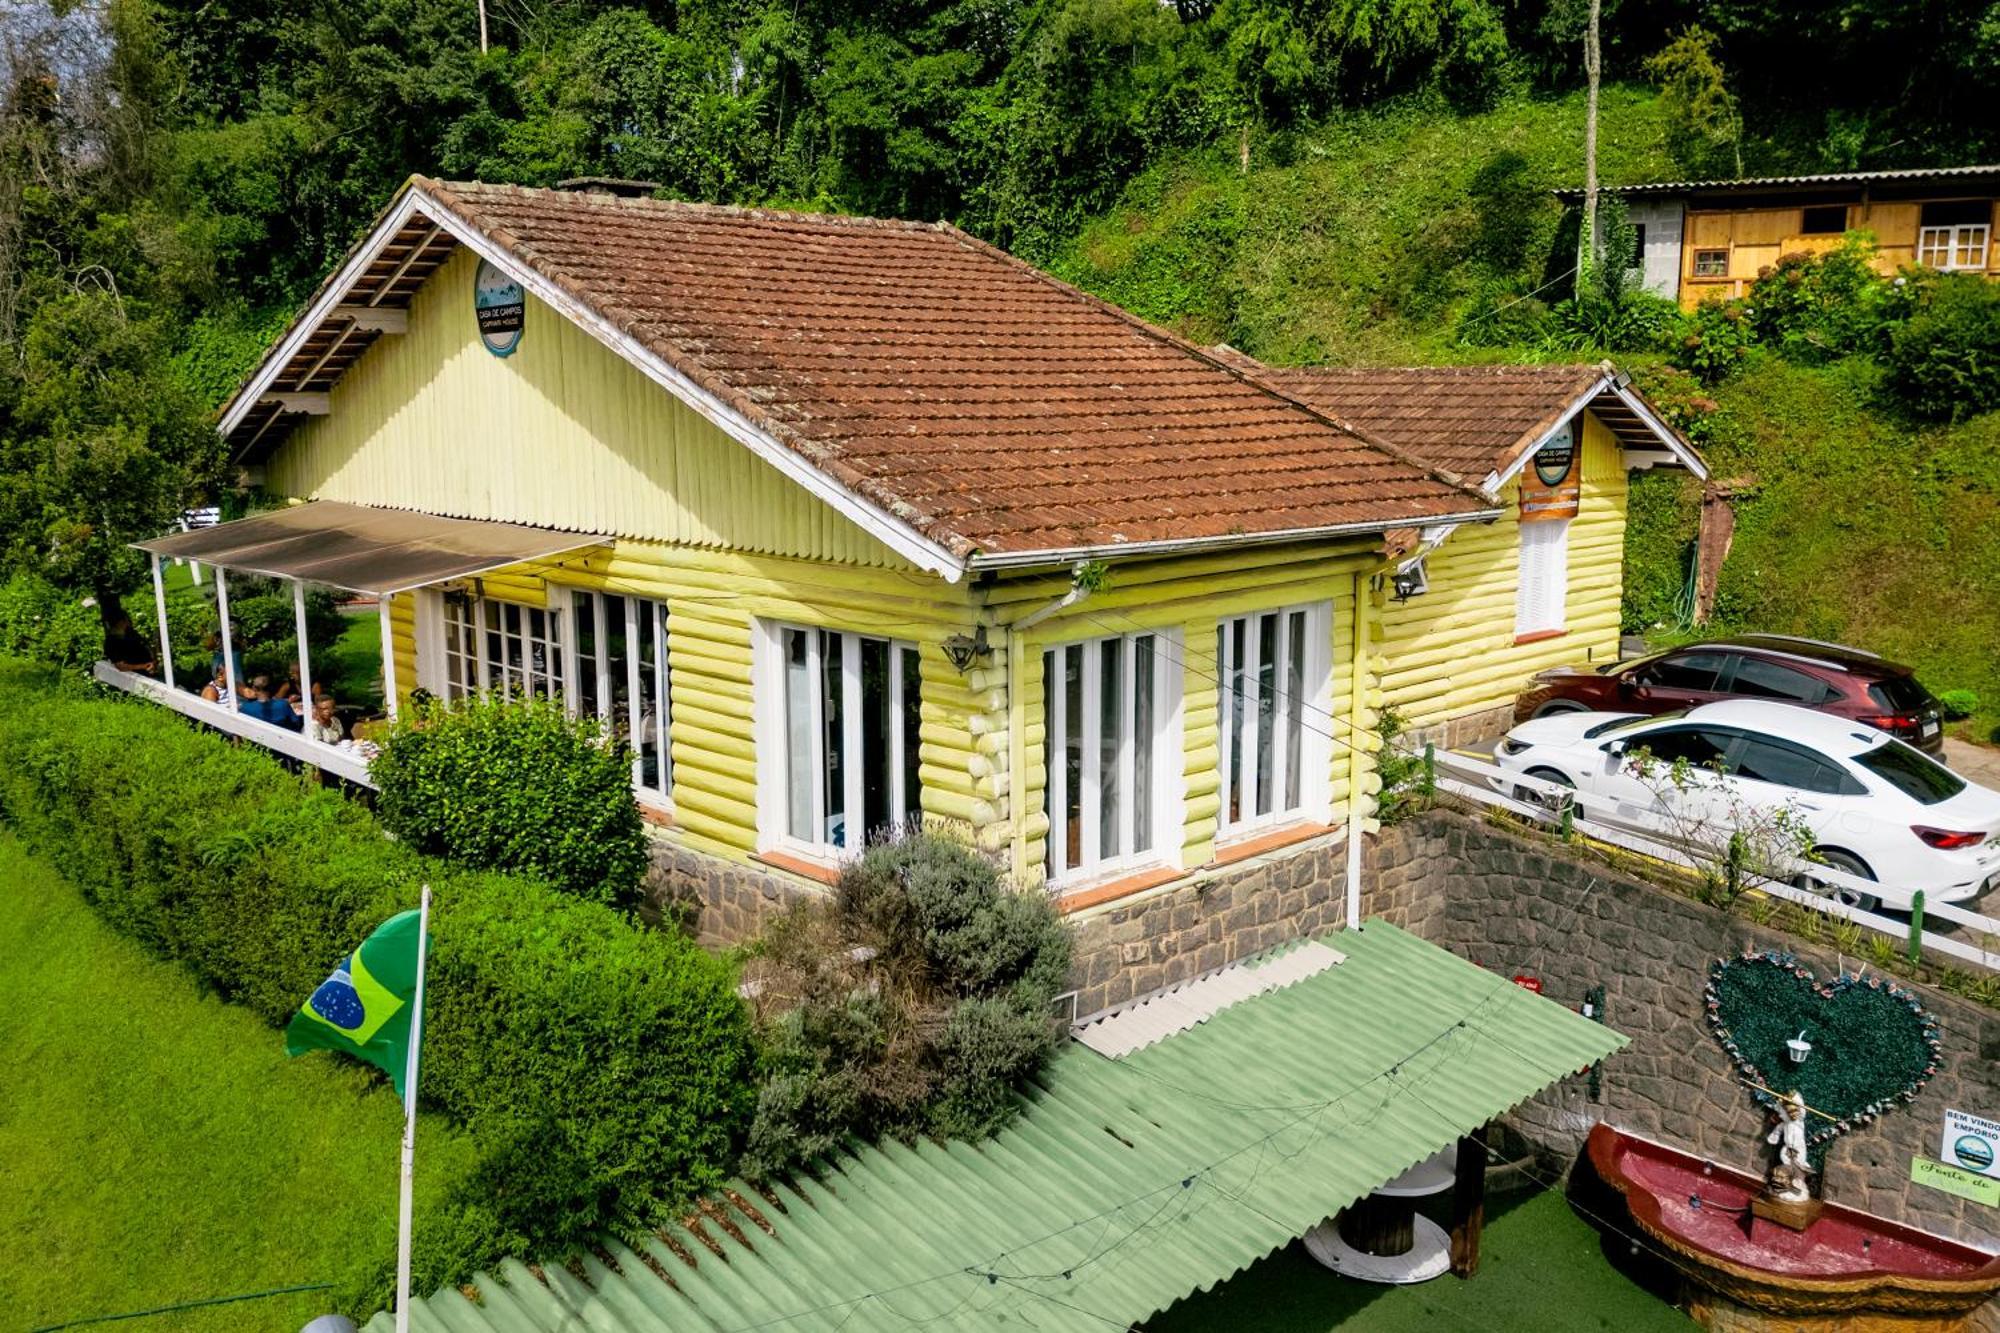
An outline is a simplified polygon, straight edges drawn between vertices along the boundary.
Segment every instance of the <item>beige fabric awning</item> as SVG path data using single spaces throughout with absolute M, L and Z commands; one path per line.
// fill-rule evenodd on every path
M 133 543 L 135 547 L 163 557 L 191 560 L 231 570 L 320 584 L 381 596 L 482 573 L 517 563 L 610 543 L 610 537 L 490 521 L 461 519 L 332 501 L 315 501 L 204 528 Z

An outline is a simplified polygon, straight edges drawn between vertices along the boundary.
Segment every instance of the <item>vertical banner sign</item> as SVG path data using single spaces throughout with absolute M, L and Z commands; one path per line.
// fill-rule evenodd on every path
M 507 357 L 518 347 L 524 326 L 525 294 L 521 284 L 482 258 L 477 268 L 474 283 L 474 304 L 481 340 L 494 356 Z
M 1578 420 L 1573 417 L 1545 440 L 1521 473 L 1519 495 L 1519 521 L 1523 523 L 1574 518 L 1579 510 L 1581 465 L 1577 437 Z

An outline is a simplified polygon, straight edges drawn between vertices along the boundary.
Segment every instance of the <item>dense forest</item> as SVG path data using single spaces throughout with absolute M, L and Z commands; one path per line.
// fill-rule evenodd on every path
M 1975 349 L 1900 398 L 1891 348 L 1930 297 L 1810 275 L 1816 308 L 1858 302 L 1872 311 L 1866 329 L 1777 326 L 1733 315 L 1682 320 L 1605 279 L 1577 285 L 1575 224 L 1549 192 L 1582 179 L 1585 0 L 692 0 L 621 5 L 578 0 L 104 0 L 73 4 L 0 0 L 0 560 L 109 608 L 142 572 L 125 544 L 225 482 L 210 414 L 295 307 L 410 172 L 545 184 L 581 174 L 649 179 L 670 196 L 950 220 L 1165 324 L 1281 362 L 1617 356 L 1638 363 L 1725 467 L 1753 468 L 1789 517 L 1763 530 L 1751 511 L 1724 610 L 1774 627 L 1879 637 L 2000 702 L 2000 681 L 1969 634 L 2000 629 L 2000 554 L 1962 526 L 1991 513 L 2000 466 L 1978 366 L 2000 317 L 1974 299 L 1946 296 Z M 2000 157 L 2000 4 L 1986 0 L 1603 0 L 1600 170 L 1607 181 L 1958 163 Z M 1673 628 L 1689 497 L 1640 498 L 1632 627 Z M 1870 555 L 1912 569 L 1904 583 L 1956 608 L 1934 627 L 1826 585 L 1827 571 L 1799 569 L 1799 543 L 1834 562 Z M 1797 478 L 1848 487 L 1868 513 L 1799 534 Z M 1856 457 L 1808 458 L 1838 436 Z

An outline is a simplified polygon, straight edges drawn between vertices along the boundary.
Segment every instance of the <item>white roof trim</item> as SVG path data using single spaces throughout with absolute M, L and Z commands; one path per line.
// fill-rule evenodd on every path
M 1296 983 L 1345 961 L 1345 955 L 1315 940 L 1308 940 L 1293 948 L 1244 960 L 1136 1000 L 1109 1013 L 1080 1022 L 1071 1029 L 1073 1038 L 1107 1058 L 1118 1059 L 1197 1026 L 1237 1003 Z
M 1491 494 L 1497 494 L 1500 487 L 1517 475 L 1538 452 L 1580 412 L 1588 408 L 1591 402 L 1607 392 L 1614 394 L 1658 437 L 1665 450 L 1699 479 L 1706 480 L 1709 473 L 1704 463 L 1638 396 L 1608 373 L 1576 399 L 1557 422 L 1539 437 L 1532 447 L 1520 451 L 1505 468 L 1489 473 L 1480 488 Z
M 219 428 L 226 437 L 267 393 L 268 388 L 312 331 L 331 314 L 377 252 L 415 214 L 422 213 L 479 256 L 521 282 L 525 290 L 591 334 L 640 371 L 795 482 L 910 561 L 955 583 L 965 572 L 967 564 L 905 522 L 849 490 L 610 323 L 457 217 L 445 203 L 413 185 L 356 252 L 286 339 L 273 351 L 226 411 Z

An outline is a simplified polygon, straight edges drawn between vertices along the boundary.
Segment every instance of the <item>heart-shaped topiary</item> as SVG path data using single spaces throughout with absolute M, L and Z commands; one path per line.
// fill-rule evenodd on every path
M 1836 1118 L 1831 1121 L 1809 1115 L 1808 1143 L 1818 1150 L 1836 1136 L 1912 1100 L 1938 1069 L 1941 1056 L 1938 1021 L 1906 990 L 1877 976 L 1840 978 L 1823 986 L 1794 955 L 1768 950 L 1714 963 L 1705 992 L 1710 1028 L 1745 1080 L 1759 1104 L 1775 1110 L 1776 1100 L 1766 1088 L 1783 1094 L 1797 1089 L 1808 1105 Z M 1812 1047 L 1803 1063 L 1792 1062 L 1787 1042 L 1802 1036 Z

